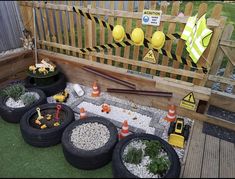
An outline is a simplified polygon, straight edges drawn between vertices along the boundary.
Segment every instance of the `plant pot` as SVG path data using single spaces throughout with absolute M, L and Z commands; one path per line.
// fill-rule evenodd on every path
M 62 138 L 62 142 L 63 152 L 66 159 L 71 165 L 77 168 L 82 169 L 90 170 L 99 168 L 105 165 L 111 161 L 112 157 L 112 153 L 115 146 L 118 140 L 118 133 L 116 128 L 115 125 L 106 119 L 101 117 L 88 117 L 88 118 L 81 120 L 76 121 L 69 125 L 64 132 Z M 107 127 L 108 130 L 110 135 L 108 141 L 102 147 L 92 150 L 86 150 L 79 148 L 78 148 L 72 143 L 71 138 L 72 130 L 76 128 L 76 127 L 88 123 L 96 123 L 101 124 Z
M 119 142 L 116 146 L 113 153 L 112 162 L 112 168 L 113 176 L 116 178 L 139 178 L 139 177 L 133 174 L 128 170 L 124 164 L 122 157 L 124 150 L 129 143 L 136 140 L 155 140 L 159 141 L 162 145 L 163 150 L 166 152 L 171 164 L 170 165 L 169 169 L 165 175 L 164 174 L 163 178 L 177 178 L 179 177 L 181 168 L 179 158 L 172 146 L 162 139 L 160 137 L 149 134 L 139 133 L 135 134 L 132 134 L 126 137 Z
M 31 104 L 27 106 L 19 108 L 13 108 L 6 106 L 6 102 L 8 98 L 9 97 L 1 97 L 0 100 L 0 114 L 3 119 L 4 120 L 11 123 L 19 123 L 23 115 L 32 108 L 39 105 L 47 103 L 46 95 L 45 94 L 42 90 L 33 88 L 29 88 L 28 91 L 29 92 L 35 92 L 39 95 L 39 99 L 34 102 Z
M 53 81 L 49 80 L 50 83 L 43 84 L 41 81 L 39 86 L 37 81 L 37 84 L 35 80 L 35 78 L 31 76 L 28 76 L 25 80 L 25 86 L 28 87 L 35 87 L 39 89 L 43 90 L 47 97 L 52 96 L 62 91 L 66 88 L 66 79 L 64 74 L 62 73 L 58 73 L 57 75 L 53 76 L 52 80 Z M 37 80 L 39 80 L 38 78 Z M 42 80 L 41 78 L 40 80 Z M 45 80 L 44 78 L 43 80 Z
M 59 126 L 50 128 L 42 129 L 34 125 L 34 121 L 37 117 L 38 115 L 36 109 L 36 107 L 33 108 L 24 115 L 21 120 L 20 124 L 20 128 L 22 136 L 26 143 L 36 147 L 47 147 L 55 145 L 61 142 L 61 140 L 62 134 L 66 127 L 75 119 L 74 116 L 73 110 L 69 107 L 63 104 L 59 104 L 62 106 L 59 116 L 62 122 Z M 56 105 L 58 104 L 52 103 L 51 104 L 47 104 L 39 106 L 42 115 L 50 113 L 51 114 L 55 114 L 56 110 Z

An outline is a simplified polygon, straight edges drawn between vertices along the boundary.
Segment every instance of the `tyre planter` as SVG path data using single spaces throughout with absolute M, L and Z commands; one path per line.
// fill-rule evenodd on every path
M 30 88 L 26 90 L 29 92 L 35 92 L 39 95 L 39 99 L 34 102 L 31 104 L 27 106 L 19 108 L 15 108 L 9 107 L 6 105 L 6 100 L 7 102 L 8 97 L 1 97 L 0 100 L 0 114 L 3 120 L 4 120 L 11 123 L 19 123 L 23 115 L 32 108 L 33 108 L 36 106 L 47 103 L 47 99 L 45 94 L 42 90 L 38 89 Z
M 66 88 L 66 79 L 64 74 L 63 73 L 59 73 L 53 78 L 54 80 L 55 81 L 50 84 L 44 85 L 37 85 L 35 81 L 35 78 L 33 77 L 28 76 L 25 81 L 26 88 L 27 87 L 35 87 L 42 90 L 46 95 L 47 97 L 52 96 L 62 91 Z
M 63 134 L 62 138 L 62 142 L 63 152 L 66 159 L 71 165 L 77 168 L 82 169 L 88 170 L 95 169 L 99 168 L 105 165 L 111 161 L 112 157 L 113 150 L 115 146 L 118 141 L 118 132 L 114 124 L 107 120 L 107 119 L 100 117 L 90 117 L 83 120 L 79 120 L 74 122 L 67 127 Z M 85 150 L 84 148 L 75 146 L 75 145 L 72 140 L 72 136 L 74 135 L 74 131 L 83 127 L 86 127 L 86 125 L 94 125 L 97 124 L 105 127 L 109 132 L 109 137 L 105 139 L 107 139 L 106 143 L 98 148 L 94 149 L 90 148 L 90 150 Z M 97 136 L 96 141 L 100 141 L 100 137 L 99 132 L 102 130 L 94 130 L 95 135 L 93 136 Z M 78 134 L 80 138 L 84 136 L 81 133 Z M 90 138 L 87 140 L 92 140 L 92 137 L 88 137 Z M 78 143 L 80 142 L 82 146 L 82 142 L 78 141 Z M 91 135 L 89 133 L 89 131 L 87 135 Z
M 177 154 L 171 145 L 170 145 L 165 141 L 157 136 L 152 135 L 148 134 L 144 134 L 138 133 L 140 134 L 132 134 L 121 140 L 116 146 L 113 153 L 112 162 L 112 168 L 113 176 L 116 178 L 139 178 L 141 177 L 135 175 L 128 170 L 124 163 L 123 158 L 123 153 L 128 144 L 134 141 L 143 140 L 148 140 L 155 141 L 153 140 L 159 141 L 161 145 L 163 150 L 167 153 L 168 158 L 170 162 L 169 168 L 162 178 L 178 178 L 180 174 L 180 170 L 181 168 L 179 159 Z
M 61 142 L 61 139 L 63 132 L 68 125 L 73 121 L 74 121 L 74 114 L 71 108 L 63 104 L 60 104 L 61 108 L 59 116 L 60 120 L 61 121 L 59 126 L 54 127 L 50 128 L 41 129 L 35 125 L 34 121 L 37 117 L 38 115 L 35 107 L 26 113 L 25 114 L 22 118 L 20 122 L 20 128 L 22 136 L 26 143 L 36 147 L 47 147 L 55 145 Z M 55 113 L 57 104 L 53 103 L 49 104 L 47 104 L 39 106 L 38 107 L 40 108 L 42 116 L 49 113 Z

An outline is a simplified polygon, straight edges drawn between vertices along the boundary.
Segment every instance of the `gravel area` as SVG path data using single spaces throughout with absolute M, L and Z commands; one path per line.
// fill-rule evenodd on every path
M 102 124 L 100 124 L 96 122 L 92 123 L 86 123 L 78 126 L 72 130 L 71 139 L 71 143 L 72 141 L 73 145 L 80 149 L 87 150 L 94 150 L 103 147 L 108 141 L 110 137 L 110 133 L 107 127 Z
M 128 163 L 123 160 L 125 162 L 123 162 L 127 169 L 133 174 L 141 178 L 161 178 L 160 175 L 154 174 L 148 171 L 147 167 L 151 160 L 149 156 L 144 156 L 144 154 L 143 155 L 143 157 L 141 163 L 137 164 L 138 165 L 134 164 Z M 144 153 L 144 148 L 145 150 L 146 146 L 141 140 L 136 140 L 129 143 L 124 150 L 123 155 L 123 157 L 127 154 L 128 150 L 128 149 L 133 147 L 138 149 L 142 149 L 143 152 Z M 164 157 L 168 158 L 166 153 L 165 152 L 161 152 L 159 156 L 166 156 Z
M 13 108 L 20 108 L 25 107 L 25 106 L 22 100 L 20 99 L 16 101 L 12 98 L 8 98 L 6 102 L 6 106 Z M 23 95 L 34 95 L 38 101 L 38 99 L 41 97 L 37 94 L 39 93 L 33 92 L 27 92 Z

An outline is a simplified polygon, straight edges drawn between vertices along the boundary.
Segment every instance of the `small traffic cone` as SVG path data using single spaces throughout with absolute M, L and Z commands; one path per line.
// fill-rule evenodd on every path
M 87 115 L 85 110 L 82 106 L 82 108 L 80 108 L 80 119 L 83 119 L 87 117 Z
M 92 97 L 96 97 L 100 96 L 100 92 L 96 82 L 96 80 L 93 84 L 92 90 L 93 89 L 92 93 Z
M 120 140 L 121 139 L 122 139 L 128 135 L 129 135 L 129 131 L 128 122 L 127 120 L 124 120 L 121 131 L 120 132 L 118 136 Z
M 169 122 L 172 122 L 176 120 L 176 109 L 175 105 L 169 105 L 169 109 L 168 107 L 169 110 L 167 115 L 164 119 Z

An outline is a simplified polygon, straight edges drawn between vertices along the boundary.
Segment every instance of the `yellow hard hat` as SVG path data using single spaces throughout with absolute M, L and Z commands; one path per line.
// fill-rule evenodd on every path
M 140 28 L 136 28 L 132 31 L 131 35 L 131 39 L 134 43 L 135 45 L 139 46 L 143 44 L 144 38 L 144 33 L 142 29 Z
M 161 49 L 163 46 L 165 42 L 165 34 L 161 31 L 157 31 L 152 35 L 151 42 L 152 46 L 157 49 Z
M 123 26 L 119 25 L 116 25 L 113 30 L 112 33 L 112 35 L 115 41 L 120 42 L 122 41 L 125 36 L 125 32 Z

